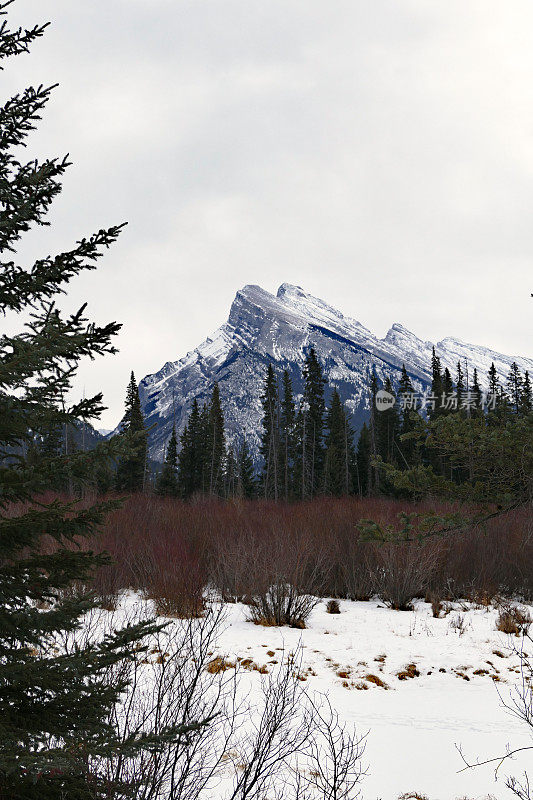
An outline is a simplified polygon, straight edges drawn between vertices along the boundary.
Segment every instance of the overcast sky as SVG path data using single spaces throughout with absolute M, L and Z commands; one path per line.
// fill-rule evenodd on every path
M 28 157 L 69 153 L 73 162 L 51 216 L 52 228 L 29 235 L 20 251 L 26 260 L 58 251 L 97 229 L 128 219 L 128 228 L 94 273 L 78 279 L 68 296 L 67 308 L 88 299 L 91 317 L 101 322 L 117 319 L 125 324 L 118 341 L 120 354 L 82 367 L 80 381 L 87 393 L 103 389 L 109 408 L 100 425 L 113 428 L 121 414 L 130 369 L 139 378 L 184 355 L 226 320 L 235 291 L 252 282 L 274 292 L 282 281 L 294 283 L 333 304 L 381 336 L 397 320 L 425 339 L 437 340 L 450 335 L 516 355 L 532 355 L 533 227 L 533 3 L 525 0 L 230 0 L 16 0 L 10 11 L 11 25 L 51 21 L 46 37 L 34 45 L 31 55 L 9 60 L 1 77 L 2 99 L 27 85 L 60 83 L 28 150 Z

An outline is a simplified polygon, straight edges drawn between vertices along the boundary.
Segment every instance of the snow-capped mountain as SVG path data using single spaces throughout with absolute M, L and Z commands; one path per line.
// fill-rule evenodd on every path
M 180 360 L 166 363 L 158 373 L 146 376 L 139 384 L 140 399 L 148 426 L 155 426 L 150 436 L 150 455 L 160 461 L 174 421 L 179 434 L 185 424 L 194 398 L 202 403 L 209 398 L 214 382 L 218 381 L 225 414 L 229 442 L 244 434 L 253 452 L 258 451 L 261 412 L 260 399 L 266 367 L 271 362 L 275 368 L 290 370 L 296 395 L 301 394 L 301 366 L 310 348 L 314 347 L 330 386 L 334 385 L 352 413 L 355 427 L 359 427 L 368 415 L 368 381 L 373 368 L 382 381 L 388 374 L 397 383 L 403 362 L 417 391 L 426 391 L 430 378 L 429 368 L 433 343 L 422 340 L 398 323 L 394 324 L 383 339 L 379 339 L 361 324 L 296 286 L 283 283 L 275 296 L 255 285 L 247 285 L 235 295 L 228 320 L 213 335 Z M 506 356 L 481 346 L 473 345 L 449 337 L 434 345 L 443 367 L 448 367 L 454 376 L 459 359 L 470 376 L 476 366 L 482 383 L 493 361 L 500 377 L 506 377 L 512 362 L 533 374 L 533 359 Z

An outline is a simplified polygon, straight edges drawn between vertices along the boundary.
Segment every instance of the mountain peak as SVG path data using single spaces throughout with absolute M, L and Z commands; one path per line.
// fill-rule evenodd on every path
M 391 327 L 390 331 L 402 332 L 412 334 L 412 332 L 403 325 L 400 323 L 395 322 Z
M 287 297 L 294 297 L 307 298 L 308 296 L 306 292 L 299 286 L 293 285 L 289 283 L 282 283 L 278 289 L 276 296 L 281 299 Z
M 143 379 L 138 386 L 147 426 L 153 430 L 150 436 L 150 451 L 152 458 L 161 459 L 174 424 L 181 435 L 194 399 L 202 404 L 210 399 L 215 381 L 219 384 L 226 420 L 228 443 L 237 446 L 243 433 L 255 458 L 259 455 L 262 411 L 261 398 L 266 367 L 271 363 L 280 376 L 283 369 L 289 369 L 296 399 L 303 395 L 302 367 L 310 347 L 315 349 L 329 384 L 335 386 L 351 414 L 354 427 L 359 428 L 368 416 L 368 379 L 374 369 L 382 382 L 388 377 L 396 384 L 400 378 L 402 363 L 406 366 L 416 390 L 421 392 L 430 385 L 431 343 L 423 341 L 399 323 L 394 323 L 384 339 L 380 339 L 357 321 L 296 285 L 283 282 L 275 294 L 255 285 L 246 285 L 236 293 L 228 319 L 216 332 L 180 361 L 168 363 L 158 372 Z M 469 368 L 477 367 L 481 382 L 493 360 L 501 377 L 505 379 L 514 358 L 449 338 L 435 345 L 443 366 L 454 372 L 458 360 L 467 360 Z M 533 359 L 516 359 L 522 371 L 526 369 L 533 375 Z

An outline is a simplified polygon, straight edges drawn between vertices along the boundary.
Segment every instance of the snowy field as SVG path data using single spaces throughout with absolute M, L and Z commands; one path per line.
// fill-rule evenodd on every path
M 412 612 L 391 611 L 378 601 L 362 602 L 340 601 L 341 614 L 328 614 L 323 600 L 313 610 L 306 630 L 257 626 L 247 620 L 247 606 L 230 604 L 226 607 L 225 620 L 213 654 L 245 665 L 243 676 L 250 695 L 259 692 L 264 673 L 275 673 L 283 656 L 301 648 L 301 682 L 312 691 L 326 693 L 343 721 L 355 724 L 359 734 L 368 733 L 364 762 L 368 772 L 360 785 L 363 800 L 396 800 L 403 795 L 426 797 L 430 800 L 476 800 L 512 798 L 504 779 L 510 774 L 520 777 L 529 762 L 505 761 L 496 780 L 493 764 L 466 771 L 457 747 L 473 762 L 504 753 L 508 744 L 513 748 L 531 744 L 528 732 L 502 705 L 521 680 L 518 657 L 512 651 L 520 642 L 495 630 L 496 610 L 456 603 L 445 617 L 434 619 L 429 604 L 417 602 Z M 130 594 L 127 605 L 136 602 Z
M 412 790 L 433 800 L 454 800 L 460 798 L 511 797 L 503 778 L 509 770 L 518 775 L 523 768 L 517 760 L 502 766 L 500 778 L 495 782 L 493 766 L 459 773 L 464 765 L 455 745 L 460 746 L 472 760 L 498 755 L 509 744 L 515 747 L 531 743 L 525 729 L 502 707 L 497 691 L 506 700 L 519 679 L 519 659 L 511 654 L 513 640 L 495 630 L 496 611 L 483 609 L 454 610 L 444 618 L 434 619 L 429 605 L 418 601 L 413 612 L 392 611 L 378 602 L 340 601 L 341 615 L 326 614 L 324 601 L 314 609 L 307 630 L 259 627 L 246 621 L 246 607 L 230 606 L 226 629 L 220 640 L 221 651 L 231 656 L 251 657 L 258 665 L 269 664 L 268 651 L 277 652 L 276 648 L 294 649 L 301 639 L 303 650 L 303 669 L 312 688 L 326 693 L 343 718 L 355 723 L 360 732 L 369 731 L 365 756 L 369 771 L 361 786 L 364 800 L 389 800 Z M 413 663 L 420 675 L 401 680 L 396 676 Z M 385 690 L 365 678 L 374 674 L 387 685 Z M 338 672 L 349 673 L 349 677 L 338 677 Z

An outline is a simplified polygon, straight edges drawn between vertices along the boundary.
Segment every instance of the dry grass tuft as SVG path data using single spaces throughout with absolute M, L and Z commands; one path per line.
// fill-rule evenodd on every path
M 221 656 L 216 656 L 207 666 L 205 670 L 211 674 L 218 674 L 223 672 L 229 669 L 235 668 L 235 663 L 228 661 Z
M 157 616 L 182 619 L 199 617 L 203 615 L 203 602 L 189 602 L 189 598 L 176 597 L 157 595 L 151 595 L 155 605 L 155 612 Z
M 420 675 L 419 671 L 414 663 L 413 663 L 406 666 L 405 669 L 396 674 L 399 680 L 403 680 L 412 679 Z
M 439 599 L 434 597 L 431 601 L 432 615 L 435 618 L 440 618 L 442 613 L 444 609 L 444 603 Z
M 527 634 L 532 621 L 531 616 L 528 610 L 519 606 L 505 605 L 501 609 L 496 622 L 496 629 L 506 634 L 518 636 Z
M 421 793 L 414 791 L 416 792 L 407 792 L 401 795 L 399 795 L 398 800 L 429 800 L 427 796 Z
M 334 599 L 327 601 L 326 611 L 330 614 L 340 614 L 340 606 L 338 601 Z
M 380 678 L 377 676 L 373 674 L 368 674 L 365 678 L 366 681 L 375 685 L 382 688 L 388 688 L 386 683 Z
M 492 653 L 498 657 L 503 659 L 508 657 L 505 654 L 498 650 L 493 650 Z M 490 663 L 489 661 L 488 663 Z
M 296 620 L 290 625 L 291 628 L 302 629 L 306 629 L 306 624 L 304 620 L 305 619 L 300 618 Z

